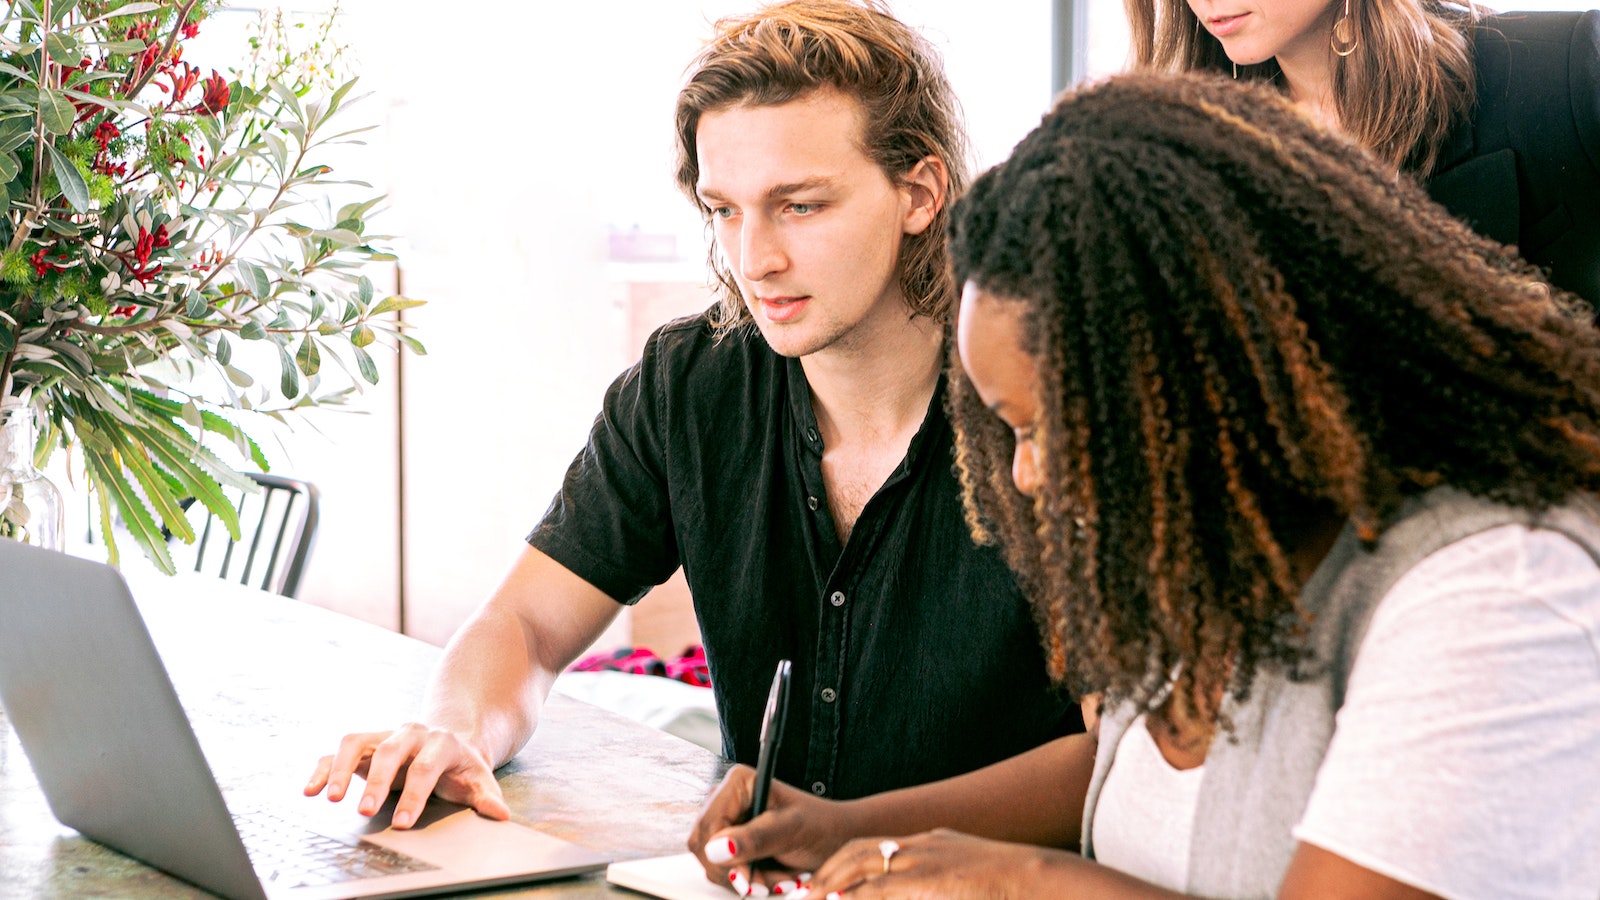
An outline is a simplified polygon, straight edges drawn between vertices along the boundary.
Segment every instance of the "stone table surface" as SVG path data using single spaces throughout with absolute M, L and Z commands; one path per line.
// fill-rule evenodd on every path
M 387 728 L 415 717 L 417 703 L 440 650 L 427 644 L 311 605 L 198 576 L 130 576 L 133 593 L 224 793 L 238 800 L 325 803 L 301 798 L 300 791 L 318 757 L 333 751 L 346 732 Z M 621 860 L 680 852 L 701 805 L 727 765 L 699 746 L 557 693 L 549 701 L 534 739 L 497 774 L 514 816 L 536 828 Z M 0 898 L 124 898 L 128 900 L 203 897 L 211 895 L 90 841 L 54 820 L 11 725 L 0 710 Z M 639 897 L 592 876 L 527 887 L 473 892 L 474 896 L 564 898 Z

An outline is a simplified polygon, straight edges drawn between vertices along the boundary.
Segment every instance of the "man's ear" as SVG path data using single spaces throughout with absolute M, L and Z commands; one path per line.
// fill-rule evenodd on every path
M 942 160 L 934 155 L 929 155 L 916 163 L 900 180 L 900 188 L 907 201 L 903 222 L 903 232 L 909 235 L 922 233 L 931 225 L 946 202 L 949 181 L 948 172 Z

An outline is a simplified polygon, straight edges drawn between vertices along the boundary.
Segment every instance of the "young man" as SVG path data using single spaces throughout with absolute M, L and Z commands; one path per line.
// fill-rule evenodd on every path
M 955 102 L 931 48 L 873 0 L 798 0 L 718 23 L 716 37 L 698 57 L 677 104 L 679 183 L 711 222 L 721 302 L 703 316 L 671 323 L 651 336 L 641 360 L 611 385 L 587 445 L 507 580 L 451 641 L 430 693 L 427 723 L 345 738 L 336 755 L 323 759 L 306 790 L 341 800 L 353 774 L 368 779 L 358 808 L 369 813 L 404 779 L 394 824 L 408 826 L 430 791 L 499 819 L 509 814 L 492 773 L 529 739 L 551 683 L 626 605 L 683 566 L 701 624 L 728 757 L 753 763 L 761 711 L 777 659 L 795 661 L 790 716 L 777 776 L 825 797 L 854 797 L 970 771 L 1080 728 L 1075 704 L 1049 688 L 1033 618 L 996 551 L 973 545 L 963 520 L 941 392 L 945 326 L 952 303 L 943 239 L 948 203 L 966 181 Z

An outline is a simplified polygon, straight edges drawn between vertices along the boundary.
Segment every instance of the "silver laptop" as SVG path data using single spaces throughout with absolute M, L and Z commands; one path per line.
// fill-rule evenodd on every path
M 414 829 L 399 832 L 386 827 L 393 803 L 369 821 L 340 805 L 306 804 L 324 810 L 299 821 L 275 809 L 236 817 L 227 805 L 121 575 L 108 566 L 0 538 L 0 699 L 57 819 L 87 837 L 201 887 L 230 898 L 295 898 L 299 900 L 415 896 L 457 889 L 553 879 L 597 871 L 610 861 L 597 853 L 513 822 L 495 822 L 435 798 Z

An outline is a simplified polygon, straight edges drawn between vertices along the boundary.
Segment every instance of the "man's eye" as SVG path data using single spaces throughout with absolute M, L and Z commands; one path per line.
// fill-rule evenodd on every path
M 808 215 L 814 213 L 817 208 L 817 204 L 805 203 L 791 203 L 789 206 L 790 211 L 798 215 Z
M 727 219 L 732 217 L 734 213 L 731 207 L 722 206 L 724 207 L 713 207 L 710 214 L 715 218 L 722 219 Z

